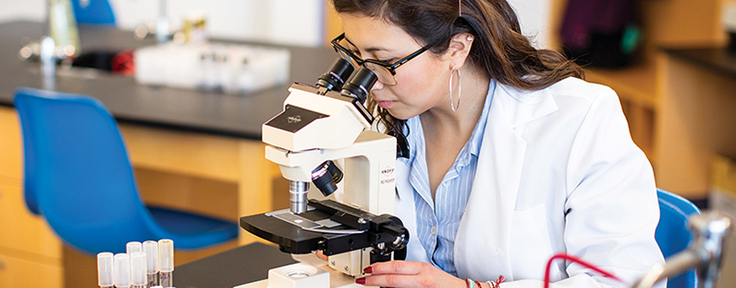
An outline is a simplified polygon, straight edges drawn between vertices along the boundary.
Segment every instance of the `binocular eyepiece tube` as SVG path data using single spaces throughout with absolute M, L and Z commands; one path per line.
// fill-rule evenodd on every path
M 353 97 L 352 104 L 360 108 L 362 114 L 371 122 L 372 118 L 369 112 L 365 109 L 364 105 L 370 90 L 377 80 L 377 77 L 372 71 L 365 67 L 361 67 L 353 74 L 354 67 L 347 61 L 339 57 L 332 65 L 329 70 L 319 77 L 315 85 L 321 90 L 317 93 L 324 95 L 329 91 L 339 91 L 342 96 Z M 342 180 L 342 171 L 331 161 L 326 161 L 312 171 L 312 179 L 314 184 L 322 193 L 325 196 L 332 194 L 337 188 L 336 184 Z M 307 193 L 310 186 L 310 182 L 294 181 L 290 181 L 289 194 L 290 192 L 290 212 L 297 214 L 305 212 L 307 208 Z
M 358 71 L 349 78 L 341 91 L 341 94 L 353 97 L 359 100 L 361 104 L 365 104 L 366 99 L 369 92 L 377 80 L 377 76 L 369 69 L 365 67 L 361 67 Z
M 365 104 L 366 99 L 369 92 L 377 80 L 377 76 L 369 69 L 365 67 L 361 67 L 353 74 L 354 68 L 346 59 L 338 58 L 326 73 L 319 77 L 316 84 L 317 87 L 322 87 L 330 91 L 339 91 L 343 95 L 355 98 L 359 100 L 361 104 Z
M 354 68 L 348 61 L 341 58 L 337 58 L 328 71 L 317 79 L 316 87 L 323 87 L 331 91 L 339 91 L 353 72 Z

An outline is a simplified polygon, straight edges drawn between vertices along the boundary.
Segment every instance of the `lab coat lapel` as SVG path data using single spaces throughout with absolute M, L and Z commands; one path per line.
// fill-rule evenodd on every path
M 557 106 L 547 90 L 532 92 L 523 92 L 499 84 L 495 89 L 489 113 L 472 190 L 464 215 L 461 220 L 455 244 L 455 262 L 458 274 L 462 278 L 470 277 L 474 279 L 495 280 L 499 275 L 503 275 L 508 279 L 513 279 L 509 254 L 511 224 L 522 175 L 527 142 L 522 138 L 524 124 L 557 110 Z

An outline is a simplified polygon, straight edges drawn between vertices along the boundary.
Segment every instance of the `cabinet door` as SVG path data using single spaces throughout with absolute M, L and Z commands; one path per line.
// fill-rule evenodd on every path
M 0 287 L 37 287 L 62 288 L 63 284 L 63 270 L 61 265 L 53 265 L 45 264 L 25 259 L 8 256 L 0 253 Z
M 61 244 L 57 237 L 48 226 L 45 222 L 42 216 L 33 214 L 26 208 L 20 185 L 20 180 L 9 180 L 6 178 L 0 178 L 0 247 L 30 253 L 35 256 L 44 257 L 50 259 L 61 259 Z M 1 287 L 20 287 L 18 286 L 0 286 Z
M 21 179 L 21 165 L 22 161 L 21 136 L 19 122 L 15 109 L 7 107 L 0 107 L 0 177 L 8 177 L 17 179 Z

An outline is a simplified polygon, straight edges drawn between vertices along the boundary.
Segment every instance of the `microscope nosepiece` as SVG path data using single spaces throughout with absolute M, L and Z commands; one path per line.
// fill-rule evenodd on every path
M 295 214 L 299 214 L 307 211 L 308 197 L 309 183 L 300 181 L 289 181 L 290 183 L 289 187 L 290 199 L 290 211 Z
M 312 175 L 312 181 L 315 186 L 319 189 L 324 196 L 329 196 L 337 190 L 337 184 L 341 181 L 343 177 L 343 173 L 336 165 L 333 161 L 326 161 L 317 168 L 313 170 Z

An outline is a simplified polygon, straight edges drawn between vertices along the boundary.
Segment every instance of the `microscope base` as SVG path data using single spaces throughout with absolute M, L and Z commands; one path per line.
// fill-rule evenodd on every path
M 233 288 L 358 288 L 373 287 L 355 284 L 355 278 L 342 273 L 327 266 L 325 261 L 325 265 L 317 267 L 304 263 L 300 263 L 274 268 L 269 271 L 269 279 L 259 281 L 236 286 Z M 289 277 L 287 271 L 293 271 L 297 269 L 304 270 L 319 271 L 315 274 L 308 277 Z M 313 277 L 318 277 L 322 279 L 308 279 Z M 292 278 L 291 282 L 288 278 Z

